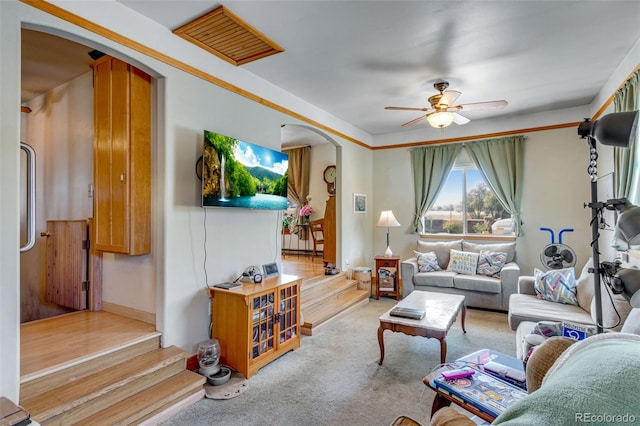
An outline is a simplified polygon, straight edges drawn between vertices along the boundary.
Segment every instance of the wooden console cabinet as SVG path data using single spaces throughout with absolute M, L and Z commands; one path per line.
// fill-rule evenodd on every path
M 244 283 L 240 286 L 229 290 L 211 287 L 209 291 L 212 301 L 212 338 L 219 340 L 221 350 L 221 363 L 236 370 L 248 378 L 256 374 L 259 369 L 289 351 L 297 349 L 300 345 L 300 295 L 302 279 L 291 275 L 282 275 L 266 279 L 260 284 Z
M 109 56 L 103 56 L 94 62 L 94 197 L 95 249 L 100 251 L 138 255 L 150 253 L 151 213 L 151 79 L 148 74 L 124 62 Z

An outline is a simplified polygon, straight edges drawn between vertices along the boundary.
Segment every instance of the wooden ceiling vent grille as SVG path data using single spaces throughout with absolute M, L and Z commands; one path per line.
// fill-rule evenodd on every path
M 187 40 L 221 58 L 237 66 L 285 51 L 281 47 L 256 29 L 235 15 L 223 6 L 219 7 L 192 21 L 174 30 L 173 33 Z

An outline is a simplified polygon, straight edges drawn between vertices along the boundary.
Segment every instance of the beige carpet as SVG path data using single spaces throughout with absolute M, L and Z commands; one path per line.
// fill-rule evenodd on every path
M 393 299 L 375 300 L 335 322 L 314 336 L 303 336 L 300 348 L 287 354 L 263 368 L 250 380 L 247 389 L 237 397 L 225 400 L 203 399 L 163 423 L 165 425 L 305 425 L 388 425 L 400 415 L 410 416 L 424 425 L 429 425 L 430 411 L 434 393 L 422 383 L 423 377 L 439 364 L 440 348 L 439 341 L 385 331 L 385 359 L 382 366 L 378 366 L 379 348 L 377 339 L 378 317 L 396 303 Z M 449 332 L 447 360 L 453 360 L 479 349 L 490 348 L 515 356 L 515 333 L 509 329 L 506 314 L 472 309 L 468 309 L 466 321 L 467 334 L 463 333 L 458 319 Z

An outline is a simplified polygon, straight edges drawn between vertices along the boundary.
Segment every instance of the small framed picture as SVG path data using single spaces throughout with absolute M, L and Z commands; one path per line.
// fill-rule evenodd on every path
M 270 278 L 268 277 L 274 276 L 279 274 L 278 267 L 276 263 L 268 263 L 270 264 L 265 264 L 263 265 L 263 269 L 265 277 Z
M 367 198 L 366 194 L 360 194 L 354 193 L 354 197 L 353 201 L 354 207 L 354 213 L 366 213 L 367 209 Z

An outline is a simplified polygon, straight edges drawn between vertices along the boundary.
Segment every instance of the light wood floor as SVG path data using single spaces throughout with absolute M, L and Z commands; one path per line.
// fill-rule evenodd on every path
M 21 379 L 26 380 L 73 365 L 83 360 L 90 359 L 109 352 L 116 347 L 129 345 L 159 334 L 153 325 L 104 311 L 81 311 L 21 324 Z M 311 256 L 288 254 L 283 257 L 283 273 L 308 278 L 324 274 L 324 266 L 322 258 L 316 258 L 312 261 Z
M 144 322 L 102 311 L 81 311 L 45 319 L 21 324 L 21 376 L 22 380 L 30 379 L 43 373 L 73 365 L 80 360 L 98 356 L 108 352 L 119 346 L 126 346 L 159 335 L 154 326 Z
M 303 278 L 309 278 L 321 275 L 324 275 L 324 265 L 322 257 L 313 259 L 308 255 L 288 254 L 282 257 L 282 265 L 283 273 L 299 276 Z

